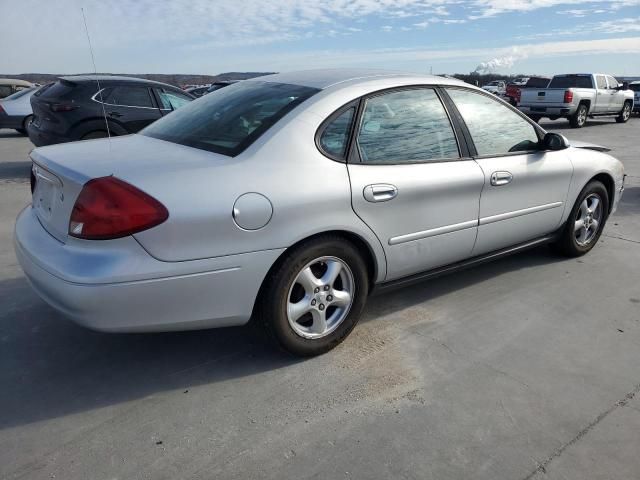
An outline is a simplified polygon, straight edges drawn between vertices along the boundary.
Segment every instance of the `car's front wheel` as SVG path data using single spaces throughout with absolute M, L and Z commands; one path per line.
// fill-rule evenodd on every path
M 366 301 L 369 285 L 367 267 L 360 253 L 353 244 L 339 236 L 330 235 L 317 238 L 296 247 L 280 262 L 265 283 L 258 301 L 257 312 L 268 333 L 282 348 L 296 355 L 309 356 L 321 354 L 337 346 L 351 331 L 356 324 Z
M 560 251 L 565 255 L 574 257 L 583 255 L 590 251 L 596 244 L 603 230 L 609 211 L 609 197 L 605 187 L 600 181 L 591 181 L 581 192 L 573 208 L 557 243 Z

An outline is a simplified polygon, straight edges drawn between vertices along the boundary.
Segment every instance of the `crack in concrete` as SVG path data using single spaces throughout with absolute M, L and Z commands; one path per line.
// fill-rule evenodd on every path
M 568 448 L 576 443 L 586 435 L 597 425 L 615 410 L 621 407 L 627 406 L 628 402 L 632 400 L 640 391 L 640 384 L 637 384 L 632 391 L 628 393 L 620 400 L 616 402 L 610 407 L 600 414 L 574 437 L 569 441 L 565 443 L 553 451 L 551 455 L 536 467 L 533 471 L 523 478 L 523 480 L 530 480 L 539 473 L 546 474 L 546 469 L 553 460 L 561 456 Z
M 640 241 L 626 238 L 619 236 L 604 234 L 602 236 L 609 238 L 622 240 L 625 241 L 633 243 L 640 244 Z

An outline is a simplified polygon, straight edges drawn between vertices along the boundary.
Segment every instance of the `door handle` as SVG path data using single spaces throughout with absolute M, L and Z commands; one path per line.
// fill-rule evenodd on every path
M 391 200 L 397 196 L 398 190 L 396 186 L 389 184 L 373 184 L 365 187 L 363 191 L 363 195 L 366 200 L 370 202 L 383 202 Z
M 115 111 L 107 113 L 109 116 L 117 118 L 122 116 L 124 115 L 116 111 Z
M 509 172 L 503 171 L 492 172 L 490 180 L 492 186 L 500 186 L 505 185 L 511 182 L 514 176 Z

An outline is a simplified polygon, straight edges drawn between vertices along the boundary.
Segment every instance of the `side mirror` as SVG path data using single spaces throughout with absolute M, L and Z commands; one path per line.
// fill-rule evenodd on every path
M 627 81 L 623 81 L 621 87 L 618 87 L 622 90 L 628 90 L 629 88 L 629 82 Z
M 555 151 L 564 149 L 569 148 L 570 144 L 567 138 L 560 134 L 550 132 L 546 133 L 542 141 L 544 150 L 548 150 Z

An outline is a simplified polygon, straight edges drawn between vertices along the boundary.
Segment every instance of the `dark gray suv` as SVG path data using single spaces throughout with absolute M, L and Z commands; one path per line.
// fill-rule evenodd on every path
M 29 137 L 36 146 L 40 146 L 94 138 L 106 137 L 108 133 L 114 136 L 135 133 L 156 120 L 194 99 L 192 96 L 173 86 L 153 81 L 126 77 L 98 75 L 60 77 L 56 82 L 44 87 L 31 97 L 33 120 L 28 128 Z

